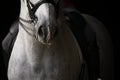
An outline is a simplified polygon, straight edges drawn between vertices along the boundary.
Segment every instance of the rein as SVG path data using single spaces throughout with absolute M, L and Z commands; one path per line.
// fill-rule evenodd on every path
M 36 38 L 35 34 L 30 33 L 28 30 L 30 30 L 32 33 L 35 29 L 34 30 L 30 28 L 24 24 L 20 21 L 21 20 L 27 23 L 31 23 L 31 21 L 25 21 L 21 19 L 23 18 L 21 18 L 20 17 L 19 23 L 24 30 L 31 36 L 35 38 Z

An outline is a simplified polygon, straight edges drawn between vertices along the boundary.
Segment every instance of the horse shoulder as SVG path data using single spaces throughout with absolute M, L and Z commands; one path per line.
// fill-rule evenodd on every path
M 109 32 L 106 27 L 102 22 L 103 21 L 101 21 L 95 17 L 87 14 L 81 14 L 84 18 L 86 22 L 86 28 L 90 29 L 95 33 L 97 44 L 99 49 L 100 63 L 100 71 L 102 75 L 102 77 L 106 80 L 113 80 L 114 75 L 112 74 L 114 74 L 114 70 L 112 69 L 114 69 L 113 62 L 114 61 L 113 56 L 113 45 L 111 37 Z M 109 67 L 106 67 L 107 66 Z

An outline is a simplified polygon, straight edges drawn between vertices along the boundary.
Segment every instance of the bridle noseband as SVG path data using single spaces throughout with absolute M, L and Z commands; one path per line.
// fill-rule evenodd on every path
M 59 2 L 57 4 L 53 0 L 43 0 L 43 1 L 39 2 L 37 4 L 34 5 L 34 4 L 31 3 L 29 0 L 27 0 L 27 6 L 29 11 L 29 15 L 31 19 L 33 19 L 33 20 L 37 20 L 37 17 L 35 16 L 35 13 L 39 6 L 41 6 L 42 4 L 44 4 L 44 3 L 51 3 L 55 7 L 55 10 L 57 15 L 56 16 L 58 15 L 58 11 L 59 11 Z M 30 5 L 32 5 L 30 6 Z M 32 6 L 32 7 L 31 7 Z
M 31 19 L 32 20 L 28 20 L 22 19 L 20 16 L 20 20 L 21 20 L 28 23 L 36 23 L 38 19 L 35 14 L 36 11 L 39 7 L 40 6 L 45 3 L 49 3 L 53 5 L 55 9 L 56 13 L 56 17 L 58 17 L 59 11 L 59 4 L 60 0 L 57 1 L 59 2 L 56 3 L 52 0 L 43 0 L 35 4 L 35 5 L 31 2 L 29 1 L 31 0 L 27 0 L 27 5 L 29 13 L 29 15 Z

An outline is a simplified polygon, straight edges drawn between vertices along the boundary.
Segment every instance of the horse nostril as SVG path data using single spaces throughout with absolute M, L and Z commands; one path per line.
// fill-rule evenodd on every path
M 39 27 L 38 32 L 39 36 L 43 37 L 43 33 L 42 28 L 44 26 L 40 26 L 40 29 Z
M 55 36 L 56 32 L 56 27 L 52 26 L 53 27 L 49 26 L 45 26 L 43 25 L 39 27 L 37 34 L 38 39 L 43 42 L 46 43 L 47 42 L 48 44 L 50 40 Z
M 46 27 L 44 26 L 40 26 L 39 30 L 38 31 L 39 36 L 43 38 L 44 40 L 46 37 L 48 32 Z

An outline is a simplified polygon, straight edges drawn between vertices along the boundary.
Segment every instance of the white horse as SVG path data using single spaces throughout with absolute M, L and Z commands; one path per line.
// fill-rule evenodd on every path
M 79 78 L 80 71 L 82 62 L 81 52 L 77 43 L 73 35 L 67 25 L 62 16 L 59 19 L 57 24 L 55 13 L 56 13 L 55 10 L 53 2 L 48 3 L 43 0 L 30 0 L 28 3 L 27 0 L 21 0 L 20 22 L 18 35 L 17 36 L 12 52 L 9 62 L 8 72 L 8 76 L 9 80 L 73 80 Z M 40 4 L 36 11 L 35 10 L 35 15 L 36 19 L 32 19 L 28 7 L 31 7 L 37 3 Z M 56 30 L 57 32 L 56 37 L 55 34 Z M 55 1 L 55 4 L 57 4 L 57 1 Z M 44 2 L 42 4 L 40 2 Z M 31 5 L 30 2 L 32 3 Z M 36 20 L 37 18 L 37 22 Z
M 8 79 L 11 80 L 80 80 L 81 69 L 83 63 L 82 52 L 78 44 L 76 39 L 69 28 L 70 25 L 67 22 L 61 11 L 61 7 L 58 13 L 58 9 L 59 0 L 21 0 L 21 2 L 19 30 L 13 49 L 10 57 L 8 69 Z M 96 39 L 99 47 L 99 51 L 101 55 L 100 58 L 104 58 L 104 55 L 111 55 L 112 51 L 112 46 L 109 35 L 108 34 L 104 28 L 102 23 L 96 19 L 91 16 L 84 14 L 82 14 L 82 15 L 87 23 L 87 26 L 93 30 L 96 34 Z M 106 63 L 105 61 L 101 61 L 101 74 L 103 71 L 103 78 L 106 73 L 104 73 L 104 69 L 109 69 L 104 67 L 102 64 Z M 108 63 L 111 59 L 111 56 L 109 60 Z M 89 79 L 85 79 L 83 80 L 87 80 Z M 105 79 L 103 79 L 103 80 L 107 80 Z M 100 59 L 103 60 L 105 59 Z

